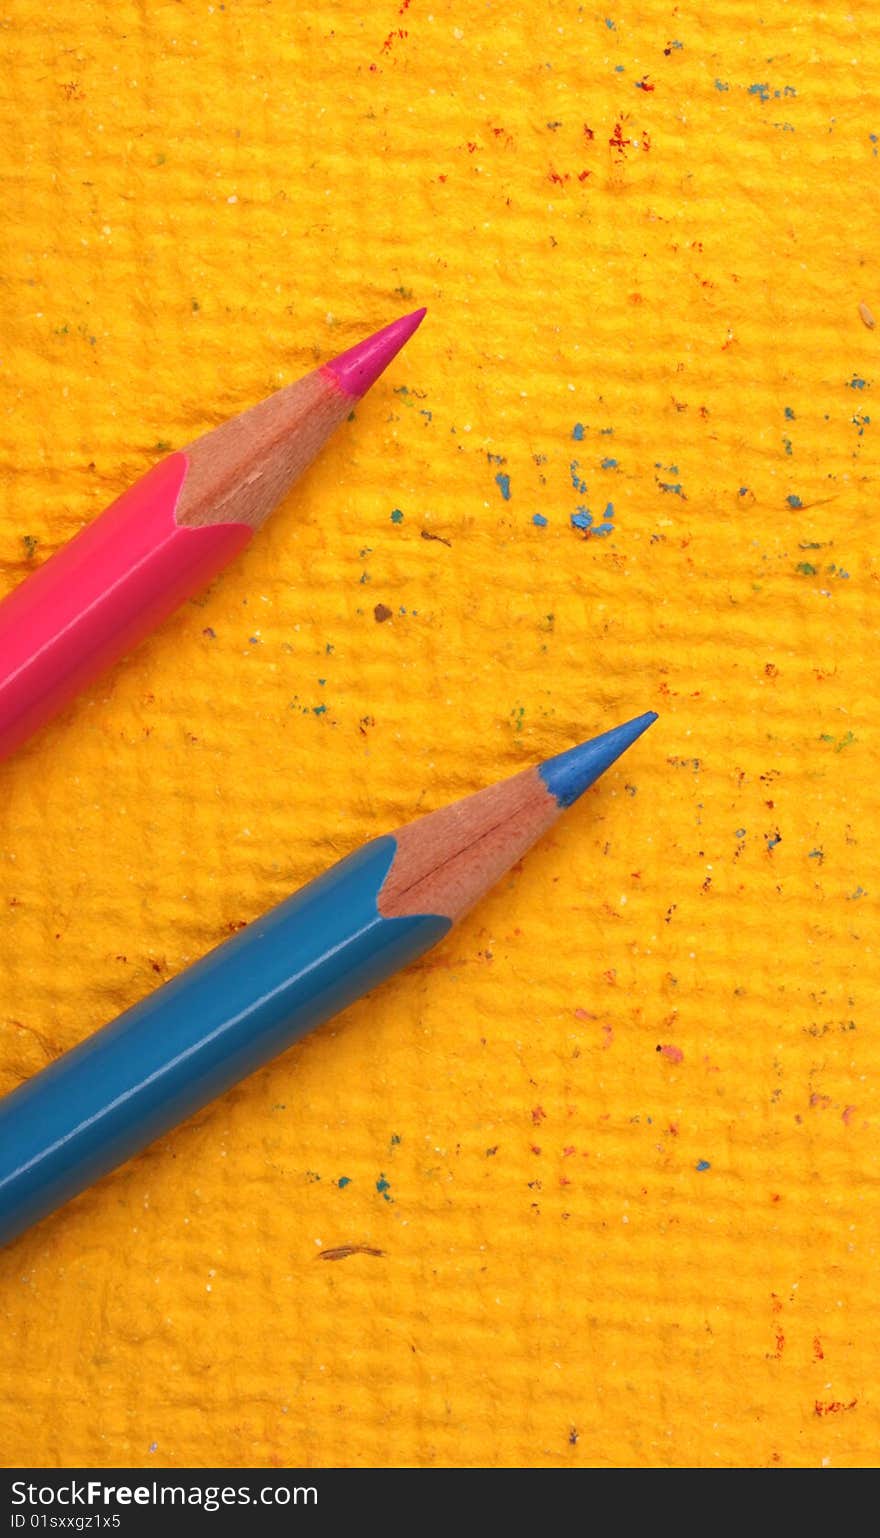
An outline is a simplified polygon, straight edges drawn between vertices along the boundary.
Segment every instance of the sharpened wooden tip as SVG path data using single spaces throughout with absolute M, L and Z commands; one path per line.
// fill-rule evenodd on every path
M 356 402 L 373 384 L 420 324 L 426 310 L 420 309 L 391 323 L 314 371 L 199 438 L 185 450 L 189 465 L 175 515 L 178 526 L 195 527 L 239 522 L 257 530 L 315 458 L 334 431 L 349 416 Z
M 330 374 L 318 369 L 196 440 L 185 451 L 189 466 L 176 511 L 177 525 L 193 527 L 242 522 L 255 529 L 261 526 L 294 483 L 310 465 L 333 432 L 352 412 L 353 400 Z
M 515 777 L 426 816 L 394 832 L 398 851 L 379 895 L 378 908 L 384 918 L 429 913 L 448 916 L 454 923 L 509 869 L 556 820 L 561 809 L 540 778 L 536 769 L 528 769 Z
M 444 915 L 456 922 L 507 872 L 574 801 L 658 718 L 651 711 L 502 782 L 430 814 L 394 832 L 398 848 L 378 897 L 379 912 L 387 918 L 424 914 Z

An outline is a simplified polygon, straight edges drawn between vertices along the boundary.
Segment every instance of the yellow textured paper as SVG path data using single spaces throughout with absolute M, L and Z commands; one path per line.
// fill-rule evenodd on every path
M 768 4 L 590 6 L 414 0 L 40 5 L 9 0 L 2 28 L 0 288 L 0 592 L 12 588 L 158 457 L 422 302 L 429 319 L 244 558 L 0 770 L 0 1089 L 6 1091 L 361 841 L 651 707 L 660 722 L 439 950 L 1 1254 L 0 1446 L 5 1465 L 831 1465 L 873 1463 L 878 1443 L 877 645 L 876 576 L 880 270 L 877 255 L 880 26 L 869 8 Z M 342 1244 L 382 1251 L 322 1260 Z

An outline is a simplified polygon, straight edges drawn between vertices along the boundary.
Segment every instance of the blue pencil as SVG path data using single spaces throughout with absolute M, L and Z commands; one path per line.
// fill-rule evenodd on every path
M 657 717 L 650 712 L 502 782 L 367 843 L 0 1101 L 0 1245 L 5 1243 L 73 1197 L 436 944 L 458 920 Z

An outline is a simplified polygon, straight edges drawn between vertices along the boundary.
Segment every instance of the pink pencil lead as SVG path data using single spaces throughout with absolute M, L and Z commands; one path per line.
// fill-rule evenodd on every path
M 355 399 L 365 394 L 419 326 L 426 312 L 424 307 L 393 322 L 339 355 L 324 366 L 335 378 L 344 391 Z

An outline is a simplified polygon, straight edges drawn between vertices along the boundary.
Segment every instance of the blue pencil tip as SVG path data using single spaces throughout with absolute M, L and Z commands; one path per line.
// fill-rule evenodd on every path
M 648 712 L 545 761 L 539 768 L 539 772 L 547 787 L 561 807 L 568 807 L 614 763 L 657 718 L 656 712 Z

